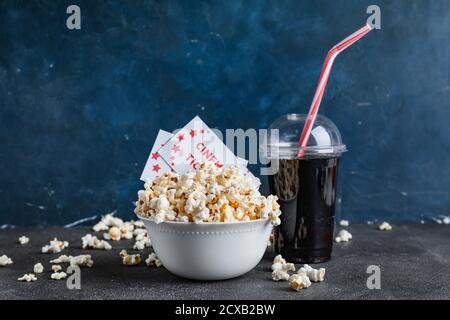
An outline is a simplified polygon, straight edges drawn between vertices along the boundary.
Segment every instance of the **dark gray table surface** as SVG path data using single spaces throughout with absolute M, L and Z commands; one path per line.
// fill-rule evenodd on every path
M 111 242 L 114 248 L 110 251 L 82 250 L 80 238 L 88 232 L 92 233 L 89 228 L 64 229 L 60 228 L 9 230 L 0 230 L 0 255 L 6 254 L 12 258 L 14 263 L 7 267 L 0 267 L 0 299 L 287 299 L 450 299 L 450 226 L 446 225 L 429 224 L 425 225 L 396 225 L 391 232 L 379 232 L 375 226 L 363 225 L 355 225 L 347 228 L 353 235 L 353 240 L 348 243 L 335 244 L 332 258 L 329 262 L 319 265 L 326 268 L 326 280 L 299 292 L 291 291 L 287 282 L 272 282 L 270 269 L 273 252 L 269 249 L 264 258 L 254 270 L 241 277 L 225 281 L 205 282 L 186 280 L 173 275 L 163 268 L 148 268 L 143 262 L 140 266 L 130 267 L 122 265 L 118 252 L 124 248 L 132 252 L 133 241 Z M 81 272 L 81 290 L 67 290 L 65 279 L 61 281 L 50 280 L 50 260 L 56 258 L 59 254 L 40 254 L 40 248 L 55 236 L 70 243 L 70 248 L 61 252 L 68 255 L 91 254 L 94 261 L 93 268 L 83 268 Z M 369 290 L 366 285 L 368 275 L 366 271 L 369 265 L 378 265 L 381 269 L 381 290 Z M 39 274 L 37 282 L 27 283 L 18 282 L 17 278 L 25 273 L 32 272 L 33 265 L 40 261 L 46 269 L 43 274 Z M 22 235 L 26 235 L 32 240 L 26 245 L 17 244 L 17 239 Z M 141 255 L 146 258 L 151 249 L 145 249 Z

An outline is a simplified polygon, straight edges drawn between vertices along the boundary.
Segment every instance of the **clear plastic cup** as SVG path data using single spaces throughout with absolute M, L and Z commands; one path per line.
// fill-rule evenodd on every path
M 271 162 L 272 169 L 278 165 L 278 169 L 274 174 L 269 176 L 269 182 L 270 192 L 278 197 L 282 212 L 281 219 L 281 225 L 275 229 L 275 251 L 290 261 L 300 263 L 317 263 L 330 260 L 333 243 L 336 191 L 339 160 L 346 147 L 343 143 L 339 131 L 332 121 L 323 116 L 318 115 L 313 126 L 308 143 L 304 150 L 304 155 L 302 159 L 298 159 L 299 149 L 297 144 L 306 120 L 306 115 L 296 114 L 289 114 L 279 118 L 272 123 L 269 129 L 278 129 L 278 138 L 269 130 L 267 142 L 261 146 L 263 153 Z

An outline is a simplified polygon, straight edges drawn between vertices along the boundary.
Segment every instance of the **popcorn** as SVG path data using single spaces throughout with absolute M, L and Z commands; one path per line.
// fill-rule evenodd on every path
M 25 274 L 21 277 L 17 279 L 18 281 L 29 282 L 33 282 L 37 280 L 36 276 L 35 275 L 31 273 L 32 274 Z
M 347 220 L 341 220 L 339 223 L 340 226 L 344 227 L 348 227 L 349 225 L 349 221 Z
M 66 255 L 62 255 L 56 259 L 50 261 L 51 264 L 57 264 L 66 263 L 70 262 L 70 257 Z
M 281 254 L 280 254 L 276 256 L 275 257 L 273 261 L 273 264 L 278 263 L 282 264 L 286 264 L 286 260 L 283 258 Z
M 79 255 L 77 256 L 69 256 L 69 264 L 72 266 L 87 267 L 91 268 L 94 263 L 91 257 L 91 255 Z
M 103 239 L 106 240 L 110 240 L 117 241 L 123 239 L 127 239 L 129 240 L 133 238 L 133 231 L 135 228 L 133 222 L 123 222 L 121 219 L 119 224 L 116 220 L 116 224 L 121 225 L 119 226 L 113 226 L 109 228 L 107 226 L 108 233 L 103 233 Z M 111 222 L 106 221 L 110 224 Z
M 102 231 L 106 231 L 110 229 L 109 228 L 103 221 L 101 221 L 99 222 L 93 226 L 93 231 L 98 232 Z
M 49 244 L 44 246 L 41 251 L 43 253 L 47 253 L 51 254 L 54 253 L 58 253 L 62 251 L 64 249 L 69 246 L 69 243 L 66 241 L 60 241 L 56 238 L 52 239 Z
M 155 267 L 159 267 L 163 265 L 157 257 L 155 253 L 151 253 L 145 261 L 146 265 L 150 267 L 151 266 Z
M 273 261 L 273 263 L 271 268 L 272 270 L 272 280 L 275 281 L 279 281 L 283 280 L 285 281 L 289 279 L 289 276 L 288 271 L 295 271 L 295 265 L 292 263 L 287 263 L 285 259 L 280 255 L 276 255 Z
M 320 282 L 324 281 L 325 274 L 325 270 L 324 268 L 316 269 L 313 268 L 307 264 L 306 264 L 301 268 L 299 269 L 298 274 L 303 273 L 308 277 L 310 281 L 315 282 Z
M 379 230 L 384 231 L 388 231 L 392 230 L 392 226 L 387 222 L 384 222 L 378 226 Z
M 450 217 L 444 217 L 442 220 L 444 224 L 450 224 Z
M 142 260 L 140 254 L 130 255 L 128 254 L 126 250 L 122 250 L 119 254 L 122 258 L 122 260 L 123 264 L 129 266 L 133 266 L 138 264 L 141 263 Z
M 135 229 L 141 229 L 145 228 L 145 225 L 143 221 L 139 220 L 137 221 L 130 221 L 132 222 L 129 222 L 133 224 Z
M 151 245 L 150 237 L 149 239 L 147 236 L 143 236 L 142 238 L 141 236 L 139 240 L 136 239 L 136 241 L 133 247 L 133 249 L 138 250 L 143 250 L 147 247 L 150 247 Z
M 108 232 L 108 233 L 110 240 L 116 241 L 121 239 L 122 234 L 121 230 L 117 227 L 111 227 Z
M 12 259 L 5 255 L 1 255 L 3 256 L 0 256 L 0 267 L 4 267 L 13 263 Z
M 281 269 L 282 270 L 276 270 L 272 272 L 272 280 L 275 281 L 285 281 L 289 280 L 289 274 L 285 271 Z
M 81 238 L 82 242 L 82 248 L 85 249 L 90 249 L 107 250 L 111 250 L 112 248 L 110 244 L 104 240 L 100 240 L 95 236 L 90 235 L 92 234 L 88 234 Z
M 135 240 L 138 240 L 138 236 L 141 240 L 142 238 L 142 237 L 147 235 L 147 230 L 145 229 L 136 229 L 133 231 L 133 235 L 135 238 Z
M 51 268 L 54 273 L 58 272 L 62 270 L 62 267 L 59 265 L 53 265 Z
M 18 240 L 18 242 L 22 245 L 26 244 L 28 243 L 30 239 L 29 238 L 25 236 L 21 236 Z
M 64 272 L 55 272 L 51 274 L 51 279 L 56 280 L 61 280 L 67 277 L 67 274 Z
M 44 269 L 43 265 L 40 263 L 36 263 L 38 264 L 35 264 L 33 269 L 34 273 L 42 273 Z
M 338 243 L 343 242 L 347 242 L 352 239 L 352 235 L 346 230 L 341 230 L 338 234 L 338 235 L 335 239 L 336 242 Z
M 307 288 L 311 286 L 311 282 L 307 275 L 303 272 L 299 272 L 289 277 L 289 284 L 291 289 L 297 291 Z
M 68 263 L 72 266 L 78 266 L 82 267 L 86 266 L 88 267 L 92 267 L 93 263 L 94 263 L 91 257 L 91 255 L 84 255 L 72 256 L 62 255 L 56 259 L 50 261 L 51 264 L 57 264 Z M 53 266 L 52 269 L 53 271 Z
M 114 217 L 113 213 L 109 213 L 111 214 L 105 214 L 107 215 L 103 216 L 101 221 L 107 226 L 110 227 L 114 226 L 120 228 L 123 224 L 123 220 L 117 217 Z
M 237 166 L 220 169 L 211 164 L 202 164 L 196 172 L 189 172 L 181 176 L 171 171 L 144 184 L 145 189 L 138 192 L 138 199 L 136 203 L 135 213 L 157 223 L 168 221 L 203 223 L 218 222 L 230 222 L 249 221 L 259 219 L 266 219 L 277 225 L 281 223 L 280 216 L 281 212 L 275 196 L 264 197 L 258 190 L 259 182 L 246 171 Z

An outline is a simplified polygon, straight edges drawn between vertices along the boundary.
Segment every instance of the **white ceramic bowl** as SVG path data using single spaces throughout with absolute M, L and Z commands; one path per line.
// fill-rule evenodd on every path
M 197 280 L 220 280 L 232 278 L 245 274 L 254 268 L 262 258 L 266 250 L 269 237 L 273 227 L 269 220 L 256 220 L 248 222 L 226 223 L 210 223 L 200 224 L 180 222 L 165 222 L 157 224 L 147 219 L 139 217 L 145 224 L 151 240 L 154 251 L 166 269 L 179 276 Z

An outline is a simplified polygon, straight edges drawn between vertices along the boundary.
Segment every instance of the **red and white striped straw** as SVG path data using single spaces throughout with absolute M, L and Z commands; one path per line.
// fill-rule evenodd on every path
M 367 22 L 365 25 L 336 45 L 329 51 L 325 60 L 311 106 L 298 144 L 299 150 L 298 159 L 302 159 L 304 155 L 304 150 L 308 142 L 312 128 L 318 112 L 319 107 L 321 103 L 326 86 L 335 58 L 343 51 L 363 37 L 374 28 Z

